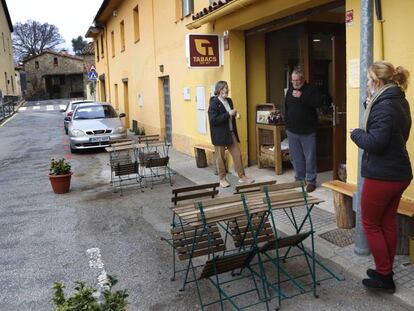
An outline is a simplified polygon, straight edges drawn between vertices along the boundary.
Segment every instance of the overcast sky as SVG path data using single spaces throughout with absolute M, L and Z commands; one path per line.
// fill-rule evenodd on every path
M 28 20 L 35 20 L 44 23 L 55 24 L 59 29 L 60 33 L 66 42 L 61 46 L 71 50 L 71 40 L 76 37 L 85 35 L 95 16 L 103 0 L 6 0 L 13 24 L 17 22 L 24 22 Z

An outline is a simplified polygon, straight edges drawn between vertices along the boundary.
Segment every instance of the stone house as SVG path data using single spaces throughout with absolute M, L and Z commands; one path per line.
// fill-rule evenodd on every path
M 40 54 L 28 58 L 23 61 L 24 69 L 27 76 L 27 96 L 30 98 L 40 98 L 44 99 L 84 97 L 84 87 L 85 83 L 84 72 L 84 65 L 83 58 L 72 55 L 50 51 L 45 51 Z

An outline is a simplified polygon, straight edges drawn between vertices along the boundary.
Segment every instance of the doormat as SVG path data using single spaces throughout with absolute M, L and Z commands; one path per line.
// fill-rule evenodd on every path
M 355 229 L 339 229 L 339 228 L 324 233 L 319 235 L 322 238 L 335 245 L 340 247 L 344 247 L 353 244 L 354 242 Z

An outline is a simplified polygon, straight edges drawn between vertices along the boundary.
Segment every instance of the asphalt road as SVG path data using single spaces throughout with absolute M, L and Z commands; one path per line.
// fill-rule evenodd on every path
M 160 238 L 168 236 L 170 215 L 168 208 L 170 199 L 170 186 L 166 184 L 156 185 L 153 190 L 147 189 L 142 194 L 136 187 L 125 191 L 123 196 L 113 193 L 109 183 L 108 155 L 104 152 L 90 152 L 71 155 L 68 146 L 67 138 L 63 131 L 63 115 L 59 111 L 59 105 L 65 105 L 65 101 L 45 101 L 37 103 L 30 103 L 0 128 L 0 311 L 31 310 L 52 310 L 51 297 L 53 281 L 63 281 L 70 292 L 76 280 L 83 280 L 95 285 L 102 268 L 90 267 L 88 250 L 99 249 L 105 270 L 119 279 L 118 289 L 127 288 L 130 296 L 128 310 L 199 310 L 199 303 L 194 284 L 190 284 L 184 292 L 178 292 L 181 278 L 174 282 L 170 282 L 171 250 Z M 315 299 L 310 293 L 282 301 L 282 310 L 290 311 L 303 310 L 366 310 L 372 311 L 409 310 L 388 296 L 382 296 L 366 292 L 360 285 L 360 280 L 345 275 L 346 280 L 342 282 L 332 280 L 323 282 L 318 289 L 321 298 Z M 70 194 L 53 195 L 47 176 L 51 157 L 67 157 L 72 164 L 74 173 Z M 189 185 L 190 181 L 178 175 L 174 175 L 175 186 Z M 206 297 L 216 292 L 204 281 L 201 288 Z M 263 306 L 257 306 L 255 310 L 264 310 Z M 341 272 L 339 268 L 331 265 L 337 271 Z M 217 310 L 216 305 L 209 310 Z

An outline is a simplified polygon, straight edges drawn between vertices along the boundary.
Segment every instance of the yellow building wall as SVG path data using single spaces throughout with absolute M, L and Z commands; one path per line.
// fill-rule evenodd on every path
M 106 49 L 104 58 L 97 62 L 98 74 L 105 73 L 106 91 L 109 100 L 114 103 L 116 95 L 113 85 L 118 84 L 118 102 L 120 112 L 125 112 L 122 80 L 128 79 L 129 91 L 129 120 L 138 120 L 139 125 L 145 127 L 147 133 L 165 133 L 163 103 L 162 78 L 169 76 L 173 139 L 173 144 L 176 149 L 189 154 L 193 154 L 193 145 L 199 143 L 210 143 L 207 112 L 211 89 L 218 80 L 228 80 L 230 88 L 230 95 L 241 115 L 237 122 L 241 141 L 241 148 L 245 165 L 248 158 L 253 162 L 256 156 L 255 143 L 255 110 L 257 105 L 266 101 L 265 36 L 261 33 L 245 38 L 244 30 L 302 10 L 329 2 L 328 0 L 299 0 L 295 1 L 269 0 L 258 1 L 251 7 L 223 17 L 190 32 L 185 26 L 191 22 L 191 16 L 176 20 L 175 1 L 155 0 L 125 0 L 117 9 L 117 16 L 110 17 L 105 27 Z M 385 58 L 396 64 L 404 64 L 411 72 L 414 68 L 413 50 L 405 35 L 410 26 L 414 5 L 407 1 L 393 7 L 391 0 L 383 0 L 384 30 L 384 48 Z M 212 69 L 187 69 L 185 55 L 185 36 L 189 33 L 198 33 L 223 35 L 223 31 L 229 31 L 230 50 L 224 52 L 224 66 Z M 346 0 L 346 10 L 354 9 L 354 23 L 346 29 L 347 43 L 347 64 L 349 68 L 350 60 L 359 60 L 359 0 Z M 359 88 L 352 88 L 347 84 L 347 129 L 358 127 Z M 196 87 L 205 87 L 207 134 L 200 134 L 197 129 Z M 355 183 L 357 178 L 357 147 L 347 138 L 347 149 L 348 182 Z M 140 28 L 140 40 L 134 43 L 133 22 L 133 8 L 139 4 Z M 124 19 L 126 51 L 120 52 L 120 30 L 119 22 Z M 379 27 L 375 25 L 375 58 L 381 57 L 378 32 Z M 195 1 L 195 12 L 199 11 L 208 4 L 207 0 Z M 112 46 L 110 34 L 113 30 L 115 35 L 115 57 L 112 57 Z M 414 155 L 414 138 L 410 138 L 408 146 L 412 158 Z M 190 88 L 190 100 L 183 100 L 183 88 Z M 414 199 L 414 190 L 412 185 L 405 195 Z M 413 92 L 411 86 L 407 93 L 409 101 L 413 101 Z M 142 108 L 138 104 L 138 94 L 142 99 Z
M 0 1 L 0 89 L 3 95 L 18 95 L 18 87 L 16 82 L 14 66 L 12 45 L 11 34 L 8 23 L 6 17 L 4 9 Z M 14 93 L 13 91 L 12 82 L 14 86 Z
M 383 24 L 383 35 L 384 59 L 391 62 L 396 66 L 401 65 L 410 71 L 411 75 L 414 76 L 414 47 L 412 41 L 408 39 L 407 32 L 414 27 L 414 21 L 412 17 L 414 14 L 414 2 L 410 1 L 399 1 L 397 6 L 393 0 L 382 0 L 382 14 L 385 21 Z M 347 0 L 346 5 L 346 10 L 354 9 L 354 22 L 352 26 L 346 28 L 346 32 L 347 48 L 346 46 L 347 58 L 347 69 L 351 60 L 359 59 L 360 47 L 359 41 L 360 33 L 360 4 L 358 0 Z M 348 83 L 347 88 L 347 129 L 359 127 L 358 113 L 359 105 L 359 88 L 351 88 Z M 347 166 L 348 182 L 353 183 L 357 183 L 357 148 L 348 135 L 347 144 Z M 381 40 L 379 22 L 377 22 L 374 13 L 374 61 L 380 60 L 382 56 L 381 49 Z M 410 137 L 407 146 L 410 157 L 412 163 L 414 163 L 414 133 L 412 128 Z M 412 113 L 414 110 L 414 92 L 413 85 L 410 84 L 406 94 Z M 412 183 L 404 194 L 404 197 L 414 200 L 414 184 Z
M 265 45 L 265 35 L 262 33 L 257 35 L 247 37 L 246 44 L 247 81 L 247 87 L 248 91 L 247 93 L 248 125 L 249 153 L 249 161 L 257 161 L 256 152 L 256 109 L 257 105 L 262 104 L 266 102 L 266 78 Z

